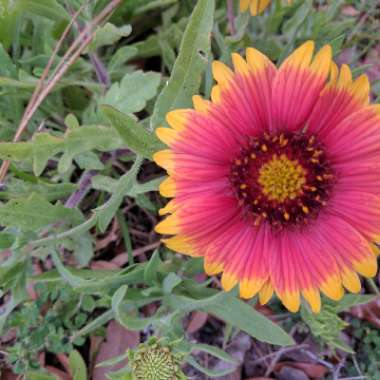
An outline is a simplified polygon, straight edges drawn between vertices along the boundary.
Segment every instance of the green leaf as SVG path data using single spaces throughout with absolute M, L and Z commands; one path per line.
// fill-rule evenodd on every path
M 85 231 L 70 238 L 62 240 L 62 245 L 69 250 L 72 251 L 75 258 L 79 265 L 80 266 L 87 266 L 91 260 L 93 256 L 94 252 L 94 239 L 92 235 L 87 231 Z
M 29 194 L 35 193 L 44 198 L 48 201 L 53 201 L 64 198 L 68 196 L 73 192 L 78 189 L 77 185 L 70 183 L 61 183 L 55 184 L 39 181 L 36 183 L 24 181 L 16 178 L 11 178 L 6 186 L 6 190 L 0 192 L 0 199 L 14 199 L 25 198 L 31 195 Z
M 354 306 L 362 305 L 372 301 L 378 297 L 375 295 L 350 294 L 347 294 L 337 303 L 336 308 L 337 312 L 340 312 L 345 311 L 349 309 Z
M 105 116 L 107 117 L 111 124 L 118 132 L 125 143 L 131 150 L 145 158 L 151 159 L 154 153 L 163 148 L 163 146 L 156 137 L 155 135 L 147 131 L 144 127 L 129 116 L 116 110 L 112 107 L 103 105 L 101 108 Z
M 17 0 L 15 9 L 19 12 L 25 12 L 27 11 L 34 14 L 53 20 L 69 20 L 70 17 L 65 8 L 58 4 L 56 0 Z
M 112 372 L 108 372 L 106 375 L 107 379 L 110 380 L 134 380 L 134 378 L 130 368 L 127 366 L 119 370 Z
M 88 170 L 102 170 L 104 169 L 104 165 L 97 154 L 91 151 L 87 151 L 87 152 L 82 153 L 75 157 L 75 161 L 81 169 Z
M 26 261 L 15 263 L 13 264 L 11 263 L 9 268 L 3 266 L 0 268 L 1 276 L 1 280 L 3 284 L 3 288 L 2 291 L 6 291 L 9 287 L 11 290 L 11 294 L 10 298 L 6 304 L 0 316 L 0 334 L 2 333 L 7 319 L 14 309 L 28 297 L 26 290 Z M 12 261 L 12 257 L 10 260 Z
M 153 10 L 160 7 L 166 7 L 170 5 L 172 5 L 178 2 L 178 0 L 152 0 L 149 2 L 147 2 L 147 4 L 137 8 L 134 13 L 137 14 L 143 14 L 145 13 Z
M 174 310 L 180 309 L 188 311 L 195 310 L 200 310 L 212 314 L 261 341 L 282 346 L 295 344 L 293 339 L 278 325 L 271 321 L 248 304 L 227 293 L 221 292 L 213 296 L 208 298 L 198 300 L 183 296 L 173 295 L 166 297 L 165 302 Z
M 198 92 L 201 82 L 202 75 L 207 66 L 207 60 L 210 50 L 210 38 L 213 25 L 215 0 L 199 0 L 194 10 L 184 33 L 178 57 L 176 61 L 170 78 L 167 85 L 162 91 L 158 97 L 153 115 L 151 119 L 151 129 L 154 129 L 164 123 L 164 119 L 167 112 L 174 109 L 188 107 L 191 103 L 191 97 Z
M 94 51 L 101 46 L 112 45 L 119 41 L 121 38 L 126 37 L 130 35 L 132 31 L 132 27 L 129 25 L 125 25 L 121 27 L 117 27 L 111 23 L 106 23 L 105 25 L 97 28 L 94 38 L 89 47 L 89 51 Z
M 191 350 L 194 351 L 200 351 L 205 352 L 228 363 L 237 364 L 239 363 L 237 359 L 228 354 L 224 351 L 217 347 L 212 346 L 205 344 L 192 344 L 191 346 Z
M 45 372 L 41 371 L 28 371 L 25 376 L 25 380 L 59 380 L 59 378 L 52 374 L 49 374 Z
M 109 224 L 119 208 L 124 198 L 128 192 L 132 189 L 135 182 L 137 181 L 136 178 L 142 162 L 142 157 L 137 157 L 135 162 L 129 172 L 122 176 L 118 181 L 115 187 L 113 194 L 107 202 L 101 206 L 93 210 L 96 217 L 98 226 L 101 232 L 104 232 L 107 228 Z
M 71 337 L 71 341 L 74 341 L 79 337 L 88 335 L 103 326 L 112 319 L 114 318 L 114 314 L 113 310 L 108 310 L 90 322 L 85 325 L 81 330 L 75 332 Z
M 45 168 L 49 159 L 62 152 L 63 156 L 59 159 L 58 170 L 61 174 L 68 170 L 74 157 L 82 153 L 94 150 L 105 151 L 112 151 L 122 146 L 122 141 L 117 132 L 113 129 L 109 127 L 93 125 L 90 125 L 77 128 L 69 128 L 64 135 L 60 137 L 54 136 L 46 132 L 35 134 L 32 141 L 13 143 L 0 143 L 0 158 L 13 161 L 24 161 L 33 160 L 33 168 L 35 175 L 39 176 Z
M 72 129 L 79 128 L 80 126 L 79 122 L 77 118 L 74 114 L 70 113 L 65 118 L 64 122 L 67 127 Z
M 128 195 L 128 196 L 133 197 L 150 192 L 158 191 L 159 186 L 162 181 L 165 177 L 160 177 L 143 183 L 135 183 L 132 188 Z M 117 182 L 117 180 L 108 176 L 98 175 L 92 178 L 92 186 L 94 189 L 112 193 L 113 192 Z
M 107 176 L 101 175 L 99 174 L 92 178 L 92 188 L 97 190 L 104 191 L 110 193 L 112 193 L 116 187 L 117 181 L 118 183 L 117 179 Z
M 5 232 L 1 232 L 0 235 L 0 249 L 2 250 L 11 247 L 15 240 L 15 236 L 9 233 Z
M 347 352 L 353 353 L 353 350 L 342 341 L 341 340 L 341 333 L 349 324 L 340 317 L 337 310 L 338 304 L 328 301 L 323 303 L 323 305 L 319 314 L 312 313 L 308 305 L 303 305 L 301 309 L 300 314 L 303 320 L 308 326 L 313 335 L 319 340 L 333 347 L 341 349 Z
M 105 96 L 100 102 L 100 104 L 112 106 L 121 112 L 126 113 L 124 114 L 135 113 L 141 111 L 146 107 L 147 101 L 155 97 L 162 76 L 158 73 L 152 72 L 145 72 L 138 70 L 131 73 L 127 73 L 119 83 L 114 83 Z
M 54 249 L 51 253 L 51 255 L 53 262 L 59 273 L 64 280 L 66 282 L 72 286 L 74 288 L 78 287 L 87 282 L 89 281 L 87 280 L 86 280 L 74 274 L 67 268 L 63 265 L 58 254 Z
M 111 73 L 118 69 L 123 69 L 123 64 L 124 64 L 136 55 L 138 51 L 138 49 L 132 46 L 125 46 L 123 47 L 118 49 L 111 58 L 108 65 L 108 72 Z
M 149 262 L 145 268 L 144 273 L 144 282 L 149 285 L 154 285 L 157 283 L 158 279 L 157 275 L 158 271 L 158 266 L 160 265 L 161 261 L 159 254 L 159 250 L 157 249 L 156 249 L 150 259 Z
M 228 375 L 236 370 L 236 367 L 233 366 L 230 368 L 225 369 L 221 370 L 213 370 L 206 368 L 202 366 L 191 356 L 189 356 L 186 360 L 186 362 L 207 376 L 211 378 L 217 378 Z
M 113 366 L 123 361 L 128 358 L 128 351 L 126 351 L 126 352 L 120 355 L 104 361 L 96 365 L 96 368 L 99 368 Z
M 69 359 L 69 364 L 70 372 L 72 376 L 73 380 L 87 380 L 87 374 L 86 365 L 82 357 L 78 351 L 74 350 L 75 351 L 70 352 Z
M 168 294 L 172 292 L 175 287 L 179 285 L 182 281 L 181 277 L 180 277 L 176 274 L 172 272 L 171 272 L 164 278 L 162 286 L 164 293 Z
M 124 285 L 117 290 L 112 298 L 112 310 L 114 311 L 116 318 L 119 323 L 125 327 L 130 330 L 137 331 L 141 330 L 145 328 L 161 317 L 162 313 L 160 309 L 152 317 L 146 318 L 132 317 L 130 311 L 127 312 L 123 307 L 124 306 L 123 301 L 127 293 L 128 285 Z
M 15 65 L 7 52 L 1 44 L 0 45 L 0 75 L 12 78 L 17 78 L 17 69 L 16 65 Z M 2 20 L 0 15 L 0 22 Z M 0 2 L 0 7 L 1 5 L 1 0 Z
M 36 231 L 55 222 L 74 224 L 81 221 L 82 217 L 79 211 L 74 209 L 69 209 L 60 204 L 51 205 L 47 200 L 36 194 L 32 194 L 30 197 L 23 199 L 18 199 L 12 200 L 3 205 L 0 206 L 0 221 L 1 225 L 9 227 L 17 227 L 24 231 Z
M 58 21 L 69 20 L 70 17 L 66 10 L 54 0 L 0 0 L 0 41 L 8 48 L 11 43 L 16 41 L 18 37 L 18 24 L 24 15 L 28 13 L 35 15 L 44 17 L 50 20 Z
M 111 271 L 106 271 L 100 279 L 96 277 L 83 283 L 75 288 L 80 292 L 91 294 L 108 294 L 109 292 L 119 288 L 121 286 L 127 284 L 136 284 L 141 283 L 141 281 L 144 269 L 144 266 L 138 265 L 134 266 L 130 266 L 125 270 L 115 273 Z M 93 273 L 94 271 L 90 272 Z

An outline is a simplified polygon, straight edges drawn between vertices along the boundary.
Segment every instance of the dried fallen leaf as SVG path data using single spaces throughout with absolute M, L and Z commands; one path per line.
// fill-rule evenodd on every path
M 251 341 L 250 337 L 245 334 L 239 333 L 231 342 L 228 346 L 226 351 L 240 363 L 243 364 L 245 356 L 247 352 L 251 347 Z M 218 380 L 242 380 L 242 369 L 240 364 L 233 373 L 228 375 L 224 376 L 218 378 Z M 232 365 L 223 361 L 218 361 L 214 368 L 216 370 L 222 370 L 230 368 Z
M 70 370 L 70 367 L 68 355 L 64 354 L 58 354 L 56 355 L 58 359 L 61 364 L 69 374 Z
M 93 269 L 107 269 L 111 270 L 115 269 L 119 269 L 119 266 L 111 262 L 100 260 L 96 260 L 98 261 L 93 261 L 90 266 L 92 270 Z
M 208 314 L 203 312 L 196 311 L 194 312 L 193 312 L 190 318 L 190 320 L 186 330 L 188 334 L 192 334 L 201 329 L 207 321 L 208 317 Z
M 117 219 L 114 219 L 110 230 L 104 237 L 100 238 L 97 239 L 96 244 L 96 250 L 98 251 L 107 247 L 112 243 L 118 240 L 119 236 L 119 225 L 116 220 Z
M 354 316 L 359 319 L 365 320 L 374 325 L 375 327 L 380 328 L 380 298 L 365 304 L 353 307 L 350 309 L 350 313 Z
M 47 372 L 56 376 L 61 380 L 71 380 L 71 376 L 67 373 L 59 369 L 52 366 L 47 366 L 44 368 L 48 371 Z
M 17 378 L 20 377 L 12 372 L 13 371 L 7 370 L 2 370 L 1 374 L 0 375 L 0 380 L 17 380 Z
M 132 348 L 138 345 L 140 337 L 138 332 L 130 331 L 123 327 L 115 321 L 113 321 L 108 324 L 106 338 L 101 345 L 95 361 L 95 367 L 93 371 L 93 380 L 106 380 L 106 373 L 112 372 L 124 367 L 126 364 L 126 360 L 113 366 L 96 368 L 96 365 L 112 358 L 122 355 L 128 348 Z
M 324 379 L 326 375 L 329 371 L 329 369 L 324 366 L 320 364 L 309 363 L 295 362 L 283 361 L 285 362 L 280 362 L 276 364 L 275 369 L 276 372 L 281 370 L 284 367 L 290 367 L 295 368 L 301 370 L 311 378 L 317 380 Z
M 353 17 L 358 16 L 360 14 L 359 10 L 354 7 L 350 5 L 345 5 L 347 6 L 342 7 L 342 13 L 344 16 L 348 16 Z
M 284 366 L 280 371 L 277 376 L 276 375 L 277 380 L 310 380 L 308 376 L 302 371 L 301 370 L 290 367 L 286 367 Z

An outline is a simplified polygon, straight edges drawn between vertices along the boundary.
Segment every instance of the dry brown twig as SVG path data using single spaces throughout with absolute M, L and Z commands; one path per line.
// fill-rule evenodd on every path
M 85 27 L 73 42 L 51 74 L 48 79 L 49 73 L 57 54 L 73 25 L 87 3 L 83 4 L 79 10 L 74 14 L 69 24 L 63 33 L 54 50 L 50 58 L 27 106 L 13 140 L 13 142 L 17 142 L 27 127 L 34 114 L 43 101 L 49 94 L 67 71 L 70 66 L 77 60 L 92 40 L 97 26 L 103 22 L 120 4 L 122 0 L 111 0 L 109 4 Z M 3 183 L 11 161 L 4 161 L 0 168 L 0 183 Z

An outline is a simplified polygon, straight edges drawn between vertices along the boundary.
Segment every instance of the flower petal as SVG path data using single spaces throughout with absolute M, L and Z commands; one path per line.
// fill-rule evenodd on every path
M 323 138 L 330 130 L 334 128 L 347 117 L 361 109 L 364 106 L 368 104 L 369 96 L 369 85 L 368 78 L 364 75 L 360 76 L 354 83 L 352 80 L 352 75 L 348 65 L 343 65 L 338 75 L 338 71 L 333 75 L 331 81 L 326 86 L 322 92 L 314 108 L 312 113 L 307 122 L 308 130 L 312 133 L 316 133 Z
M 312 57 L 314 49 L 314 42 L 308 41 L 292 53 L 282 64 L 277 74 L 273 84 L 273 94 L 272 111 L 274 127 L 278 130 L 284 129 L 292 131 L 299 129 L 303 129 L 306 121 L 319 98 L 320 93 L 324 86 L 329 73 L 332 61 L 332 51 L 330 46 L 324 46 L 312 62 Z

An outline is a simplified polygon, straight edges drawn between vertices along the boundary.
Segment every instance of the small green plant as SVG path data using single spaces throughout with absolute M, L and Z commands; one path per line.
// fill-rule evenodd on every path
M 350 327 L 353 335 L 357 343 L 355 350 L 356 354 L 353 356 L 363 375 L 367 376 L 369 380 L 375 380 L 378 378 L 380 371 L 380 338 L 378 328 L 364 321 L 353 318 L 350 322 Z M 353 364 L 347 367 L 346 372 L 347 376 L 355 376 L 358 374 L 358 370 Z
M 79 346 L 83 344 L 85 339 L 80 337 L 74 341 L 71 340 L 72 332 L 78 330 L 86 324 L 90 320 L 89 316 L 96 306 L 96 302 L 92 296 L 81 296 L 77 293 L 67 286 L 60 289 L 49 290 L 48 286 L 44 284 L 35 285 L 36 297 L 34 301 L 25 302 L 22 306 L 10 316 L 7 323 L 7 327 L 16 331 L 16 336 L 14 344 L 8 349 L 8 360 L 13 366 L 15 373 L 23 373 L 31 369 L 38 369 L 40 366 L 38 359 L 39 352 L 64 353 L 70 353 L 73 349 L 74 345 Z

